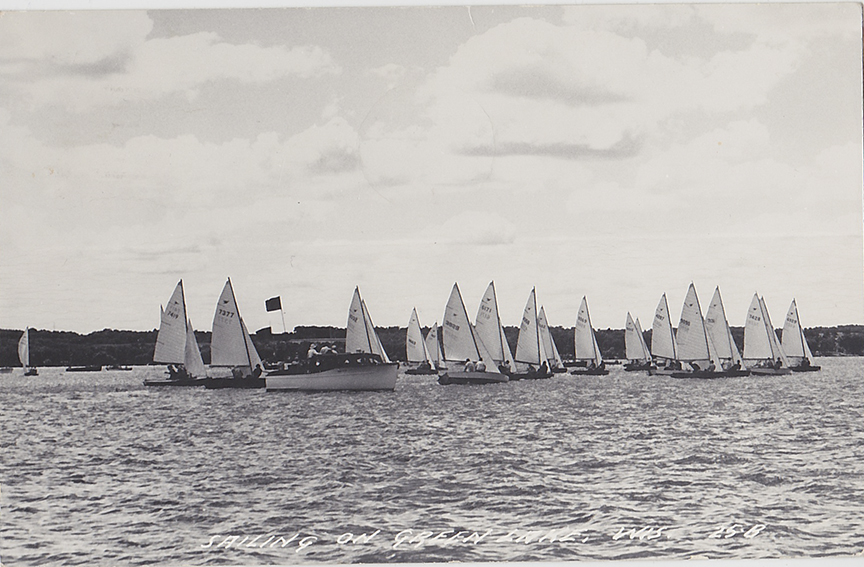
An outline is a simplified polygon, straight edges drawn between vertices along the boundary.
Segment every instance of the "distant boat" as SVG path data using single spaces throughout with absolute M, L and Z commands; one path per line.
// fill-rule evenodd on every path
M 742 358 L 734 341 L 728 322 L 718 286 L 715 290 L 711 303 L 705 317 L 705 326 L 716 350 L 727 376 L 747 376 L 751 372 L 744 367 Z
M 587 366 L 574 368 L 570 373 L 574 375 L 608 375 L 596 338 L 590 318 L 586 297 L 583 296 L 574 331 L 574 343 L 575 357 L 577 361 L 582 360 L 587 362 Z
M 814 364 L 814 359 L 809 347 L 800 322 L 796 301 L 793 299 L 786 317 L 782 334 L 781 346 L 788 358 L 790 363 L 790 369 L 795 372 L 819 371 L 821 367 Z
M 446 308 L 441 330 L 444 356 L 448 370 L 439 375 L 438 383 L 443 385 L 454 384 L 482 384 L 504 382 L 509 380 L 508 376 L 500 372 L 487 348 L 479 338 L 468 317 L 458 285 L 454 283 Z M 477 370 L 478 364 L 481 370 Z
M 649 369 L 649 374 L 656 375 L 669 375 L 675 371 L 680 370 L 680 364 L 678 360 L 678 349 L 675 335 L 672 327 L 671 320 L 666 294 L 663 293 L 656 309 L 652 327 L 652 344 L 650 349 L 656 368 Z
M 446 364 L 444 358 L 441 345 L 439 328 L 436 320 L 425 339 L 425 345 L 435 368 L 440 371 L 446 368 Z
M 641 326 L 638 319 L 633 320 L 629 311 L 627 315 L 625 329 L 625 349 L 626 357 L 629 362 L 623 366 L 626 371 L 632 371 L 649 370 L 652 365 L 652 359 L 651 354 L 645 342 Z
M 430 375 L 437 374 L 437 370 L 433 362 L 425 342 L 416 312 L 416 308 L 413 308 L 406 334 L 406 353 L 409 366 L 405 373 L 412 375 Z
M 106 367 L 105 366 L 105 370 L 112 371 L 130 371 L 134 369 L 130 366 L 116 365 L 110 365 Z
M 240 313 L 230 278 L 228 278 L 217 302 L 212 328 L 211 347 L 211 368 L 226 367 L 231 369 L 231 377 L 208 376 L 205 383 L 206 389 L 239 388 L 265 388 L 265 382 L 261 359 L 253 343 Z
M 35 367 L 30 367 L 29 335 L 29 327 L 26 327 L 19 341 L 18 346 L 18 352 L 19 360 L 24 370 L 24 376 L 35 376 L 39 374 Z
M 287 369 L 268 373 L 266 377 L 267 391 L 296 390 L 328 391 L 343 390 L 394 390 L 398 376 L 398 365 L 390 361 L 376 332 L 367 308 L 359 293 L 359 288 L 355 288 L 348 314 L 346 333 L 346 354 L 321 354 L 315 355 L 298 364 L 291 365 Z
M 481 300 L 475 320 L 475 328 L 478 339 L 485 345 L 496 367 L 503 373 L 509 376 L 515 371 L 516 367 L 511 349 L 504 333 L 500 318 L 494 281 L 487 286 L 485 294 Z
M 671 376 L 677 378 L 716 378 L 725 376 L 717 350 L 706 328 L 694 284 L 691 282 L 683 304 L 676 337 L 678 352 L 678 361 L 689 364 L 689 369 L 673 372 Z
M 791 372 L 788 358 L 777 340 L 776 334 L 763 299 L 755 293 L 748 311 L 744 334 L 744 347 L 743 358 L 752 374 L 757 375 L 785 375 Z
M 82 366 L 70 366 L 65 369 L 66 372 L 102 372 L 102 365 L 84 365 Z
M 143 385 L 150 386 L 200 386 L 205 384 L 206 372 L 192 325 L 188 317 L 182 278 L 176 286 L 165 308 L 160 307 L 160 325 L 153 357 L 154 362 L 168 365 L 169 379 L 145 380 Z M 128 370 L 124 367 L 110 367 L 107 369 Z
M 510 375 L 510 380 L 527 379 L 539 379 L 548 378 L 553 375 L 539 321 L 539 313 L 536 298 L 536 288 L 532 288 L 524 309 L 519 331 L 517 342 L 515 361 L 517 370 Z
M 540 330 L 541 337 L 547 356 L 550 366 L 552 373 L 564 373 L 567 371 L 559 351 L 551 333 L 544 307 L 541 304 L 538 316 L 538 326 Z

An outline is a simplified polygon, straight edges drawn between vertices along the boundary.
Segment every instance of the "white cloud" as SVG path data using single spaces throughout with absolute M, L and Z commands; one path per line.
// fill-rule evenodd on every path
M 242 83 L 263 83 L 287 76 L 306 78 L 339 73 L 340 69 L 323 49 L 314 45 L 264 47 L 253 44 L 237 45 L 224 42 L 213 32 L 205 32 L 169 38 L 147 38 L 153 24 L 145 14 L 136 12 L 107 11 L 103 12 L 53 13 L 46 17 L 42 13 L 16 14 L 0 19 L 0 38 L 1 46 L 0 71 L 34 109 L 42 105 L 60 104 L 73 111 L 86 111 L 101 106 L 158 98 L 173 93 L 181 93 L 189 100 L 194 100 L 200 87 L 212 81 L 233 80 Z

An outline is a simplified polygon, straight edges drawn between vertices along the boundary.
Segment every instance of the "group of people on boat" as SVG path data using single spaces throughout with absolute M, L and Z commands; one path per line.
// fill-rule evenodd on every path
M 465 372 L 486 372 L 486 367 L 485 363 L 481 360 L 475 363 L 469 359 L 466 359 L 464 369 Z
M 332 354 L 336 354 L 337 350 L 332 346 L 327 344 L 323 344 L 320 351 L 316 349 L 318 345 L 316 343 L 312 343 L 309 348 L 307 352 L 307 359 L 311 359 L 316 356 L 323 355 Z

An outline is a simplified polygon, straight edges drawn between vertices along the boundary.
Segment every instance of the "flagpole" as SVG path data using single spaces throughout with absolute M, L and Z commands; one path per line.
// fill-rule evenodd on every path
M 283 328 L 283 334 L 286 333 L 287 333 L 287 328 L 285 323 L 284 314 L 284 310 L 280 309 L 280 313 L 282 318 Z

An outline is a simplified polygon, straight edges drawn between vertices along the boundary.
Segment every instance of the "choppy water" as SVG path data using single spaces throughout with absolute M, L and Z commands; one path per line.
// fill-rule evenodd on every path
M 0 374 L 0 557 L 6 565 L 71 564 L 272 564 L 326 562 L 528 561 L 703 557 L 735 559 L 859 554 L 864 547 L 864 359 L 821 359 L 822 373 L 692 382 L 614 370 L 608 377 L 569 377 L 483 386 L 438 386 L 431 377 L 401 377 L 393 393 L 267 393 L 263 391 L 143 388 L 142 380 L 160 369 L 75 374 L 44 368 L 36 378 Z

